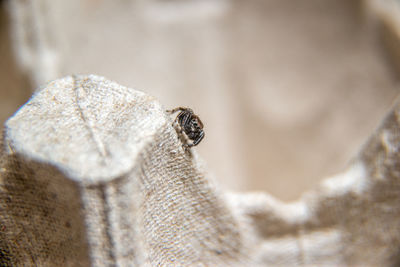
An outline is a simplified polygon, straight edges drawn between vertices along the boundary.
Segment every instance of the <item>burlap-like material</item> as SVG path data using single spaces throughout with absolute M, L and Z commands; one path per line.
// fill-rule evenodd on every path
M 39 92 L 13 117 L 6 124 L 5 144 L 7 156 L 2 181 L 6 206 L 2 210 L 5 232 L 5 247 L 11 262 L 16 265 L 63 266 L 86 266 L 90 262 L 93 266 L 170 265 L 211 265 L 239 263 L 247 258 L 238 224 L 226 205 L 212 188 L 190 153 L 184 151 L 173 127 L 163 108 L 151 97 L 96 76 L 77 76 L 55 81 Z
M 51 82 L 34 95 L 32 99 L 7 121 L 4 132 L 1 160 L 0 238 L 1 266 L 295 266 L 397 266 L 400 262 L 400 182 L 399 155 L 400 133 L 399 129 L 400 105 L 396 105 L 350 166 L 347 171 L 324 181 L 319 188 L 294 203 L 284 204 L 263 193 L 234 194 L 222 191 L 213 183 L 194 151 L 185 151 L 170 118 L 155 98 L 94 75 L 84 76 L 72 76 Z

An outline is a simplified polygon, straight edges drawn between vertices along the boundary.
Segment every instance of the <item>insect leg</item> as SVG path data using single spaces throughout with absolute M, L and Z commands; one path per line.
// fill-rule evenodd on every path
M 188 109 L 189 108 L 182 107 L 179 107 L 175 108 L 171 110 L 166 110 L 166 112 L 172 114 L 177 112 L 178 111 L 184 111 Z
M 181 127 L 185 129 L 185 127 L 188 123 L 192 117 L 192 113 L 191 112 L 186 110 L 187 111 L 180 112 L 182 113 L 178 115 L 179 123 Z
M 202 131 L 196 140 L 194 140 L 194 143 L 193 141 L 192 146 L 195 146 L 200 143 L 200 142 L 204 137 L 205 135 L 203 131 Z

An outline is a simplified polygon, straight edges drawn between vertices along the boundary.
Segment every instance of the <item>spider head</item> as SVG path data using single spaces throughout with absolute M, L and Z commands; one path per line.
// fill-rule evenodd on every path
M 177 121 L 179 124 L 182 130 L 181 132 L 184 132 L 188 138 L 193 142 L 191 143 L 185 144 L 185 146 L 189 147 L 197 145 L 203 138 L 204 137 L 203 124 L 198 116 L 194 114 L 192 110 L 188 108 L 184 108 L 180 107 L 169 111 L 172 113 L 176 111 L 181 111 L 177 117 L 175 121 Z

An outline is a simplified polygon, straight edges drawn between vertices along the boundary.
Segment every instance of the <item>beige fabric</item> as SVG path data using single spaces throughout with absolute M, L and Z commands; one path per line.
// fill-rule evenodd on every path
M 6 123 L 5 143 L 9 156 L 1 182 L 5 190 L 3 196 L 11 199 L 2 211 L 2 218 L 12 221 L 6 224 L 6 251 L 10 251 L 13 263 L 17 265 L 28 264 L 43 266 L 86 266 L 89 262 L 95 266 L 167 265 L 172 264 L 179 266 L 232 264 L 244 261 L 247 257 L 239 226 L 217 192 L 212 188 L 190 153 L 185 153 L 172 126 L 172 120 L 168 118 L 160 104 L 151 97 L 96 76 L 70 77 L 50 83 Z M 21 241 L 25 247 L 15 247 Z
M 400 131 L 400 104 L 396 105 L 345 172 L 324 181 L 316 191 L 310 192 L 300 201 L 286 205 L 263 193 L 234 194 L 222 191 L 213 184 L 195 152 L 185 152 L 169 117 L 157 100 L 145 94 L 94 75 L 68 77 L 51 82 L 40 91 L 6 123 L 1 168 L 1 237 L 2 265 L 9 266 L 127 266 L 375 266 L 395 266 L 399 265 L 400 231 L 400 180 L 399 157 Z

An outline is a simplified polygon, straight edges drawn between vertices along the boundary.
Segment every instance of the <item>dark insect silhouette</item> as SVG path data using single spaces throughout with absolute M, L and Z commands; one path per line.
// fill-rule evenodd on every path
M 191 142 L 186 141 L 183 147 L 189 148 L 196 145 L 200 143 L 200 142 L 204 137 L 203 124 L 198 116 L 194 114 L 190 108 L 180 107 L 171 110 L 167 110 L 168 113 L 172 114 L 176 112 L 180 111 L 175 120 L 174 121 L 174 125 L 177 121 L 180 127 L 178 134 L 182 135 L 184 133 Z

